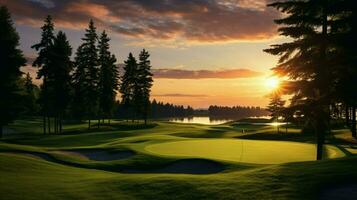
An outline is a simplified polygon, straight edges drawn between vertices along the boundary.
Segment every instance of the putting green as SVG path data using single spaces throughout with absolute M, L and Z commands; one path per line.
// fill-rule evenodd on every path
M 231 139 L 193 139 L 191 140 L 160 143 L 146 146 L 145 150 L 150 153 L 160 155 L 168 156 L 191 157 L 214 159 L 247 163 L 268 164 L 275 164 L 288 162 L 309 161 L 315 160 L 316 156 L 316 146 L 312 144 L 308 144 L 295 142 L 266 141 Z M 334 146 L 326 145 L 325 148 L 325 157 L 330 158 L 343 157 L 344 153 Z

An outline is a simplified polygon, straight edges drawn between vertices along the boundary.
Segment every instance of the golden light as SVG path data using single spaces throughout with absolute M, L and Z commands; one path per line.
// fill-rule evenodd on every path
M 268 89 L 273 90 L 278 88 L 280 84 L 280 80 L 276 77 L 269 77 L 268 79 L 267 77 L 265 84 Z

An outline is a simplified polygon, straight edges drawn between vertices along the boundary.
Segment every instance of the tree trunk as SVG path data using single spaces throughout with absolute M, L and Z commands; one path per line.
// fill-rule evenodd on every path
M 346 103 L 345 112 L 345 122 L 347 127 L 349 127 L 350 123 L 349 125 L 349 108 L 347 104 Z
M 51 134 L 51 122 L 50 117 L 47 117 L 48 125 L 48 133 Z
M 60 116 L 59 123 L 59 132 L 62 133 L 62 118 Z
M 88 129 L 90 129 L 91 125 L 91 120 L 89 118 L 88 123 Z
M 354 104 L 352 108 L 352 118 L 351 129 L 352 135 L 353 137 L 357 137 L 356 128 L 356 104 Z
M 46 134 L 46 117 L 47 116 L 43 115 L 43 133 Z
M 3 136 L 3 126 L 1 124 L 0 129 L 0 138 L 4 137 Z
M 324 133 L 323 135 L 322 131 L 318 131 L 317 136 L 318 134 L 317 139 L 317 155 L 316 159 L 318 160 L 322 160 L 323 156 L 323 152 L 324 138 Z
M 100 118 L 98 118 L 98 122 L 97 126 L 98 130 L 100 127 Z
M 57 134 L 57 125 L 58 121 L 57 120 L 57 116 L 55 116 L 54 119 L 54 133 Z

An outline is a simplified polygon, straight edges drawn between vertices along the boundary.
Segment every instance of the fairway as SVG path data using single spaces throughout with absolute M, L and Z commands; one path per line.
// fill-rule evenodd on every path
M 247 163 L 266 164 L 276 164 L 290 162 L 311 161 L 316 159 L 315 153 L 316 149 L 315 145 L 295 142 L 266 141 L 231 139 L 192 139 L 194 140 L 183 141 L 167 142 L 145 146 L 145 150 L 150 153 L 167 156 L 194 157 L 230 161 Z M 325 158 L 332 158 L 343 157 L 344 153 L 334 146 L 326 145 L 325 150 L 326 153 Z

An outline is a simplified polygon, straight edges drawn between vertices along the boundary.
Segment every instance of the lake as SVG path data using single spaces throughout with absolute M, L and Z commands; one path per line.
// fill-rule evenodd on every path
M 234 119 L 219 119 L 211 118 L 207 116 L 197 116 L 193 117 L 177 118 L 169 119 L 170 122 L 185 123 L 193 123 L 200 124 L 213 125 L 222 124 L 228 122 L 236 120 Z
M 198 124 L 213 125 L 224 124 L 224 123 L 238 120 L 239 119 L 227 118 L 212 118 L 208 116 L 197 116 L 193 117 L 175 118 L 169 119 L 170 122 L 183 123 L 193 123 Z M 273 126 L 281 126 L 286 124 L 286 122 L 238 122 L 235 124 L 249 124 L 254 125 Z M 263 119 L 265 118 L 263 117 L 262 117 Z

